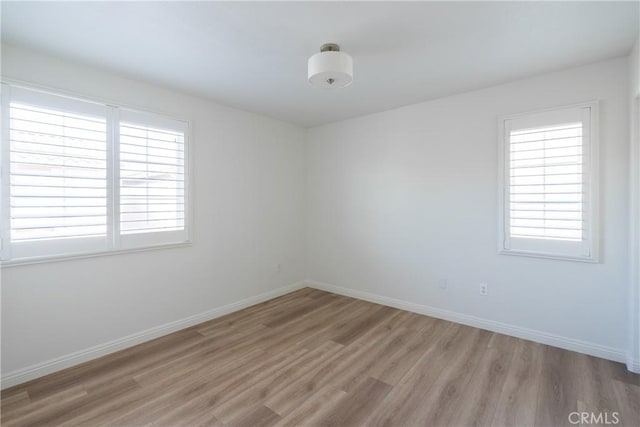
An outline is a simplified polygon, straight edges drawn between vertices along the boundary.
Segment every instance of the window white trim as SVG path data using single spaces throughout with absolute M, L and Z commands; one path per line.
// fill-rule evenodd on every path
M 0 187 L 0 220 L 2 228 L 0 235 L 0 265 L 4 267 L 19 265 L 83 258 L 187 246 L 192 243 L 191 175 L 193 149 L 191 142 L 191 122 L 182 118 L 133 107 L 124 106 L 120 103 L 102 99 L 93 99 L 66 91 L 45 87 L 10 79 L 2 79 L 0 119 L 7 125 L 2 127 L 2 140 L 7 142 L 0 144 L 0 163 L 3 183 Z M 64 240 L 44 242 L 43 251 L 35 252 L 12 251 L 10 240 L 10 171 L 8 166 L 9 158 L 9 107 L 14 97 L 14 92 L 19 94 L 21 99 L 32 97 L 35 105 L 43 105 L 41 101 L 46 99 L 46 106 L 76 113 L 79 112 L 73 105 L 83 104 L 81 112 L 97 112 L 107 119 L 107 173 L 108 187 L 107 191 L 108 221 L 106 244 L 96 243 L 95 239 L 89 239 L 78 245 L 72 245 L 67 248 Z M 177 129 L 176 124 L 181 123 L 180 128 L 184 133 L 184 232 L 140 233 L 139 239 L 126 245 L 120 241 L 119 224 L 119 120 L 120 113 L 132 118 L 145 118 L 142 122 Z M 55 253 L 46 254 L 46 245 L 58 245 Z
M 120 135 L 118 130 L 119 126 L 120 110 L 112 107 L 109 112 L 110 125 L 108 129 L 108 138 L 113 143 L 108 145 L 108 173 L 107 177 L 109 185 L 107 205 L 109 209 L 108 213 L 109 225 L 109 241 L 112 242 L 114 248 L 120 248 L 120 221 L 118 220 L 120 212 L 120 205 L 119 200 L 120 186 L 119 163 L 120 159 L 119 146 Z
M 188 123 L 190 130 L 192 124 L 189 119 L 170 112 L 160 110 L 155 108 L 151 110 L 145 106 L 132 104 L 115 99 L 95 96 L 91 96 L 76 92 L 22 80 L 4 77 L 0 77 L 0 84 L 8 87 L 28 90 L 65 98 L 73 99 L 89 103 L 93 103 L 104 106 L 116 106 L 121 109 L 127 110 L 133 112 L 148 113 L 156 114 L 165 118 Z
M 10 232 L 10 218 L 8 210 L 10 203 L 10 169 L 4 165 L 9 158 L 9 143 L 0 143 L 0 240 L 0 260 L 11 259 L 11 247 L 9 238 Z M 1 141 L 9 141 L 10 135 L 9 124 L 9 106 L 11 87 L 7 85 L 1 84 L 0 89 L 1 100 L 0 101 L 0 121 L 2 130 Z
M 599 132 L 598 122 L 599 114 L 597 101 L 588 102 L 505 116 L 501 117 L 498 122 L 498 202 L 498 250 L 499 254 L 566 260 L 595 263 L 599 262 Z M 584 212 L 587 218 L 588 229 L 581 244 L 561 240 L 541 239 L 520 239 L 510 236 L 509 211 L 508 206 L 510 147 L 509 142 L 510 124 L 514 120 L 518 120 L 519 128 L 529 125 L 533 127 L 554 125 L 562 122 L 562 116 L 566 117 L 568 110 L 574 110 L 583 124 L 583 148 L 583 159 L 587 161 L 583 168 L 586 172 L 583 183 L 583 188 L 588 205 Z
M 60 255 L 52 255 L 10 260 L 5 260 L 0 263 L 3 269 L 17 266 L 39 264 L 83 259 L 117 255 L 134 253 L 168 249 L 188 247 L 192 246 L 192 241 L 186 241 L 181 243 L 167 244 L 141 246 L 133 249 L 116 249 L 101 251 L 78 253 L 72 253 Z

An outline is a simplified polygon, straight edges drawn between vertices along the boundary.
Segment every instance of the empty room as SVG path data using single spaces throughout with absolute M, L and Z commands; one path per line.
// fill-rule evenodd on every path
M 443 426 L 640 426 L 640 1 L 297 2 L 139 1 L 1 1 L 0 152 L 1 426 Z

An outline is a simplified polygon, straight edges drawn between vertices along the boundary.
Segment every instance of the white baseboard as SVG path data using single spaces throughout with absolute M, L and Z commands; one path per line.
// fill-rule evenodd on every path
M 640 374 L 640 360 L 636 360 L 629 358 L 627 358 L 626 363 L 627 369 L 631 372 L 637 373 Z
M 603 346 L 597 344 L 535 330 L 521 327 L 451 311 L 414 303 L 366 292 L 351 289 L 311 280 L 305 281 L 309 287 L 396 308 L 458 323 L 479 328 L 536 342 L 598 357 L 618 362 L 629 363 L 625 354 L 624 350 Z
M 53 359 L 4 374 L 0 381 L 0 388 L 5 389 L 55 372 L 145 342 L 171 333 L 245 308 L 291 292 L 306 286 L 306 282 L 302 281 L 291 285 L 282 287 L 220 307 L 146 330 Z

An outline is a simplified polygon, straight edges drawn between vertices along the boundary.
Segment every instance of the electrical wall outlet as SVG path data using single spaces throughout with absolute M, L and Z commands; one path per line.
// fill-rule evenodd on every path
M 442 278 L 438 280 L 438 285 L 440 289 L 445 290 L 447 287 L 448 283 L 446 278 Z
M 487 296 L 488 294 L 488 284 L 486 283 L 480 283 L 480 295 L 483 296 Z

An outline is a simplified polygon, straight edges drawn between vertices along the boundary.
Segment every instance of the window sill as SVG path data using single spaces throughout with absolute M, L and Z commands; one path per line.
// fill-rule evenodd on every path
M 527 251 L 511 250 L 501 249 L 503 250 L 499 250 L 499 254 L 503 255 L 516 256 L 537 258 L 557 260 L 564 261 L 569 261 L 580 262 L 584 263 L 595 264 L 599 263 L 598 259 L 594 257 L 576 257 L 563 255 L 559 255 Z
M 2 261 L 0 263 L 0 268 L 7 268 L 28 265 L 48 263 L 65 261 L 92 258 L 135 253 L 177 248 L 193 246 L 191 241 L 169 244 L 152 245 L 131 249 L 120 249 L 78 254 L 64 254 L 60 255 L 18 259 Z

